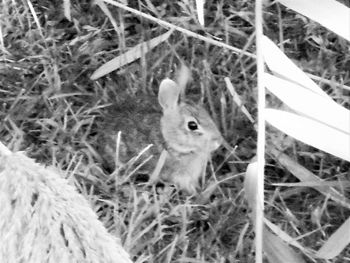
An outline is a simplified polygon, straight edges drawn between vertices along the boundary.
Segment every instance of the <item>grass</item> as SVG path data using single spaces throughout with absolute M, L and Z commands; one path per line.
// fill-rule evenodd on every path
M 108 5 L 118 25 L 117 32 L 100 8 L 87 2 L 72 2 L 72 23 L 64 18 L 61 2 L 43 1 L 3 1 L 0 5 L 1 22 L 0 43 L 1 140 L 13 151 L 24 150 L 31 157 L 44 164 L 57 166 L 66 171 L 66 176 L 88 200 L 109 232 L 120 236 L 124 246 L 136 262 L 254 262 L 253 227 L 249 217 L 249 209 L 242 192 L 245 168 L 255 154 L 256 134 L 252 125 L 233 102 L 224 82 L 224 77 L 229 77 L 249 112 L 256 117 L 256 60 L 175 32 L 166 42 L 146 54 L 139 60 L 95 81 L 90 80 L 91 74 L 99 67 L 131 47 L 166 32 L 160 25 Z M 148 184 L 147 166 L 136 169 L 151 153 L 157 155 L 157 149 L 146 151 L 138 160 L 134 159 L 149 142 L 143 142 L 151 137 L 149 130 L 157 129 L 148 116 L 159 116 L 159 108 L 155 98 L 160 81 L 166 77 L 172 77 L 181 60 L 191 67 L 194 82 L 187 91 L 189 97 L 203 99 L 230 146 L 238 146 L 234 155 L 229 155 L 224 146 L 214 154 L 211 169 L 216 175 L 207 179 L 203 187 L 203 193 L 215 180 L 222 181 L 206 198 L 185 196 L 169 186 L 157 187 Z M 337 86 L 336 82 L 350 86 L 348 44 L 325 29 L 278 5 L 272 4 L 265 8 L 265 34 L 276 42 L 282 43 L 281 48 L 306 72 L 335 82 L 318 82 L 327 93 L 340 104 L 349 109 L 349 90 Z M 266 201 L 265 216 L 293 237 L 300 237 L 299 242 L 314 250 L 318 249 L 328 238 L 350 215 L 348 210 L 310 188 L 277 186 L 273 183 L 296 182 L 295 178 L 279 164 L 275 157 L 268 157 L 266 173 Z M 197 23 L 194 7 L 181 2 L 163 1 L 130 1 L 129 6 L 203 35 L 208 34 L 242 50 L 254 53 L 254 1 L 218 1 L 206 2 L 206 30 Z M 323 179 L 346 181 L 350 179 L 349 164 L 305 145 L 288 139 L 274 130 L 267 139 L 277 142 L 283 140 L 285 153 Z M 346 248 L 339 256 L 330 262 L 344 262 L 350 259 L 350 249 Z M 123 130 L 121 142 L 115 143 L 118 130 Z M 304 257 L 307 262 L 326 262 L 320 259 Z M 349 188 L 344 187 L 341 192 L 349 199 Z M 32 4 L 37 17 L 36 21 L 28 3 Z M 116 144 L 119 148 L 119 159 L 114 155 Z M 269 97 L 270 103 L 279 103 L 276 99 Z

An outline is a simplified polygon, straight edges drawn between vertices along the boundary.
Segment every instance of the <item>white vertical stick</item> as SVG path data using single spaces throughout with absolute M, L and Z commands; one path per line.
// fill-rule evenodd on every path
M 258 166 L 257 187 L 257 191 L 255 221 L 255 242 L 256 256 L 255 263 L 263 263 L 263 229 L 264 207 L 264 177 L 265 155 L 265 95 L 264 72 L 264 63 L 262 51 L 263 23 L 263 18 L 262 13 L 263 3 L 262 5 L 263 0 L 256 0 L 255 11 L 256 42 L 257 66 L 258 102 L 258 135 L 257 156 Z

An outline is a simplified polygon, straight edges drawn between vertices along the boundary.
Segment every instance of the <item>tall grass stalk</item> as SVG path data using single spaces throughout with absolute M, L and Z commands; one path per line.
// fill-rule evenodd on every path
M 168 28 L 177 30 L 178 31 L 183 33 L 188 36 L 196 38 L 211 44 L 225 48 L 234 52 L 235 53 L 239 54 L 243 54 L 249 57 L 254 57 L 254 55 L 250 53 L 240 49 L 234 47 L 219 41 L 202 36 L 184 28 L 175 25 L 165 21 L 139 11 L 122 4 L 115 1 L 109 0 L 102 0 L 105 2 L 123 9 L 127 11 L 135 14 L 157 23 Z
M 255 239 L 256 259 L 256 263 L 261 263 L 263 259 L 263 248 L 262 244 L 263 240 L 263 229 L 264 207 L 264 177 L 265 155 L 265 89 L 263 75 L 264 77 L 264 62 L 261 43 L 263 34 L 262 0 L 257 0 L 255 6 L 255 17 L 256 39 L 257 65 L 258 108 L 258 130 L 257 153 L 258 170 L 257 183 L 257 193 L 255 212 Z

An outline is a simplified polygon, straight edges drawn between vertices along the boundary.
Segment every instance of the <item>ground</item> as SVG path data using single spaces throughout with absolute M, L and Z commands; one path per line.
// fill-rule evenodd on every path
M 0 4 L 1 28 L 0 78 L 1 106 L 0 139 L 12 150 L 26 151 L 27 155 L 46 165 L 54 165 L 64 170 L 80 191 L 89 201 L 103 223 L 110 232 L 120 236 L 124 246 L 136 262 L 254 262 L 253 229 L 249 216 L 250 212 L 242 190 L 245 170 L 256 151 L 256 133 L 253 126 L 233 101 L 225 85 L 224 78 L 228 76 L 248 111 L 255 117 L 257 112 L 256 63 L 254 59 L 176 32 L 167 40 L 134 62 L 97 80 L 90 80 L 91 75 L 98 67 L 136 45 L 163 33 L 167 30 L 158 24 L 112 6 L 108 6 L 120 30 L 116 32 L 104 11 L 89 1 L 71 1 L 72 22 L 65 18 L 61 1 L 5 1 Z M 139 142 L 149 136 L 139 137 L 133 142 L 126 133 L 119 145 L 128 144 L 127 159 L 120 163 L 115 161 L 116 134 L 123 129 L 125 115 L 146 122 L 153 118 L 136 115 L 140 113 L 150 116 L 160 111 L 155 99 L 160 81 L 166 77 L 173 77 L 182 61 L 192 70 L 193 80 L 187 92 L 188 97 L 203 101 L 227 142 L 233 147 L 237 146 L 235 153 L 231 155 L 224 146 L 214 153 L 202 191 L 212 182 L 214 174 L 217 181 L 223 181 L 205 198 L 197 196 L 189 197 L 170 186 L 154 186 L 147 184 L 149 176 L 137 168 L 133 159 L 140 151 Z M 316 82 L 338 103 L 350 109 L 349 90 L 338 87 L 335 82 L 350 86 L 350 68 L 349 43 L 317 24 L 277 4 L 269 3 L 265 8 L 265 33 L 283 49 L 285 53 L 305 72 L 334 81 L 330 83 Z M 293 189 L 272 185 L 277 182 L 296 182 L 297 180 L 272 157 L 268 156 L 266 174 L 266 216 L 292 236 L 306 235 L 298 241 L 315 251 L 350 215 L 348 210 L 332 202 L 326 204 L 326 213 L 316 221 L 315 213 L 325 206 L 325 197 L 308 187 Z M 193 3 L 189 1 L 128 1 L 131 7 L 202 35 L 214 38 L 244 51 L 254 53 L 254 2 L 249 0 L 235 1 L 206 1 L 205 29 L 197 21 Z M 350 180 L 349 164 L 315 149 L 293 141 L 285 150 L 293 159 L 324 179 Z M 350 258 L 350 249 L 346 248 L 333 262 L 344 262 Z M 280 103 L 269 94 L 268 100 L 273 106 Z M 148 126 L 155 129 L 158 122 L 149 121 Z M 344 187 L 343 194 L 350 198 L 349 188 Z M 308 262 L 325 262 L 320 260 L 304 258 Z M 321 230 L 312 233 L 320 224 Z M 128 130 L 133 134 L 132 123 Z

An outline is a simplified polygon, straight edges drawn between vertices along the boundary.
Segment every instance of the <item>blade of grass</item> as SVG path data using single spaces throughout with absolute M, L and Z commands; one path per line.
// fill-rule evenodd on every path
M 305 74 L 310 77 L 312 79 L 321 82 L 319 83 L 324 83 L 330 85 L 336 86 L 343 89 L 348 90 L 350 91 L 350 86 L 345 85 L 342 83 L 335 82 L 334 80 L 329 80 L 322 77 L 321 77 L 308 73 Z
M 244 179 L 244 189 L 245 197 L 249 205 L 252 210 L 253 216 L 251 217 L 255 225 L 255 209 L 257 201 L 256 190 L 257 192 L 257 183 L 258 169 L 256 160 L 256 156 L 250 163 L 247 167 Z
M 305 262 L 300 255 L 296 253 L 293 249 L 278 236 L 273 234 L 265 227 L 264 230 L 264 251 L 266 254 L 269 260 L 269 262 L 290 263 L 303 263 Z
M 117 23 L 109 10 L 103 1 L 104 0 L 96 0 L 96 3 L 101 9 L 109 19 L 112 24 L 112 25 L 114 29 L 117 33 L 119 36 L 120 34 L 120 30 L 117 24 Z
M 277 186 L 296 187 L 323 187 L 321 188 L 327 187 L 331 187 L 346 188 L 350 187 L 350 181 L 346 181 L 342 180 L 343 181 L 309 181 L 294 183 L 275 183 L 271 185 Z
M 187 35 L 198 39 L 211 44 L 233 51 L 235 53 L 239 54 L 243 54 L 249 57 L 255 58 L 255 55 L 253 54 L 226 44 L 222 42 L 203 36 L 195 33 L 191 31 L 175 25 L 147 14 L 141 12 L 137 10 L 112 0 L 102 0 L 105 2 L 123 9 L 130 12 L 159 24 L 167 28 L 173 29 L 183 33 Z
M 40 34 L 44 40 L 44 38 L 43 32 L 38 18 L 38 17 L 32 4 L 30 0 L 27 0 L 28 5 L 33 17 L 36 24 L 40 33 Z
M 319 23 L 325 27 L 346 39 L 350 42 L 350 8 L 337 1 L 333 0 L 310 0 L 306 1 L 302 0 L 278 0 L 278 2 L 299 13 Z
M 126 65 L 140 58 L 145 54 L 157 46 L 161 43 L 167 40 L 174 30 L 170 30 L 165 33 L 148 41 L 143 42 L 135 46 L 119 56 L 109 61 L 103 65 L 94 72 L 91 77 L 92 80 L 95 80 L 105 75 Z
M 347 247 L 350 243 L 350 216 L 330 237 L 317 252 L 316 255 L 317 256 L 324 259 L 331 259 L 339 255 L 345 247 Z
M 229 78 L 227 77 L 224 78 L 226 85 L 226 86 L 229 91 L 230 92 L 233 99 L 233 100 L 241 110 L 245 116 L 249 119 L 250 122 L 254 124 L 255 122 L 255 121 L 242 102 L 239 95 L 238 94 L 235 90 Z
M 276 235 L 280 240 L 285 242 L 285 243 L 290 245 L 293 246 L 301 251 L 306 255 L 314 254 L 313 253 L 313 252 L 307 248 L 306 248 L 300 243 L 296 240 L 298 238 L 294 238 L 284 231 L 277 225 L 273 223 L 266 218 L 265 217 L 264 222 L 267 228 L 266 231 L 272 231 L 274 235 Z
M 309 118 L 300 116 L 289 112 L 272 109 L 266 109 L 266 120 L 272 125 L 287 134 L 305 143 L 336 156 L 345 160 L 350 161 L 350 134 Z M 329 140 L 331 138 L 331 143 Z
M 204 18 L 204 5 L 205 1 L 203 0 L 196 0 L 196 4 L 197 14 L 198 20 L 201 25 L 204 26 L 205 23 Z
M 287 80 L 285 80 L 267 73 L 265 73 L 266 82 L 266 86 L 270 91 L 291 108 L 300 113 L 318 121 L 326 124 L 349 134 L 350 134 L 350 111 L 337 104 L 337 103 L 303 87 Z
M 263 244 L 263 248 L 268 257 L 271 262 L 284 262 L 299 263 L 304 262 L 288 245 L 287 243 L 293 243 L 294 247 L 302 248 L 302 245 L 301 245 L 280 229 L 278 227 L 274 229 L 277 234 L 280 235 L 283 233 L 284 240 L 279 236 L 273 234 L 263 226 L 263 236 L 264 240 Z M 255 225 L 256 219 L 256 208 L 259 201 L 261 204 L 261 200 L 258 200 L 256 192 L 257 192 L 258 182 L 258 165 L 254 158 L 247 168 L 245 176 L 244 184 L 244 188 L 245 196 L 252 211 L 251 219 Z M 263 221 L 269 223 L 269 221 L 263 217 Z M 289 261 L 285 261 L 287 257 Z M 288 255 L 288 257 L 284 256 Z
M 278 161 L 282 165 L 290 172 L 302 182 L 306 182 L 309 183 L 313 182 L 318 183 L 323 181 L 319 177 L 315 175 L 307 169 L 293 160 L 285 154 L 282 153 L 278 150 L 272 147 L 269 147 L 268 150 Z M 334 201 L 346 208 L 350 210 L 350 200 L 340 193 L 334 188 L 327 185 L 320 186 L 314 185 L 313 188 L 318 191 L 325 196 L 328 196 Z
M 267 65 L 272 72 L 276 75 L 305 87 L 310 90 L 319 94 L 330 100 L 332 99 L 315 83 L 301 70 L 297 66 L 267 37 L 263 37 L 263 41 L 262 41 L 264 53 L 264 58 Z M 292 76 L 292 79 L 289 77 Z
M 70 0 L 64 0 L 63 3 L 64 14 L 66 18 L 70 21 L 71 21 L 71 5 Z

